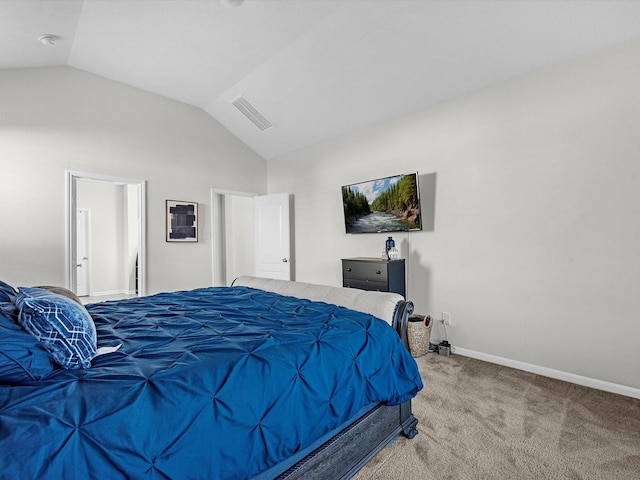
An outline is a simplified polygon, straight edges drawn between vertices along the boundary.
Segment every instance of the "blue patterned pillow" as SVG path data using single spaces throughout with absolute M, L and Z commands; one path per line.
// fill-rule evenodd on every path
M 84 307 L 70 299 L 43 289 L 36 288 L 20 287 L 18 293 L 16 304 L 20 308 L 19 322 L 25 329 L 43 343 L 52 356 L 55 362 L 66 369 L 90 368 L 97 346 L 97 338 L 95 326 L 92 318 Z

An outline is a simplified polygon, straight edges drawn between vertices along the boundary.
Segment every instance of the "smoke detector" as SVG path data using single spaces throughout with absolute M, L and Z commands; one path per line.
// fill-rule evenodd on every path
M 220 0 L 220 4 L 221 3 L 226 6 L 235 7 L 236 7 L 240 6 L 243 2 L 245 0 Z
M 58 39 L 58 37 L 54 35 L 50 34 L 45 34 L 41 36 L 40 36 L 38 40 L 44 45 L 47 46 L 51 46 L 55 45 L 55 44 Z

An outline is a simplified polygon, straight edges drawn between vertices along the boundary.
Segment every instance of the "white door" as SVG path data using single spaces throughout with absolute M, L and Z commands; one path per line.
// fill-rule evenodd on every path
M 259 277 L 272 278 L 287 280 L 291 280 L 290 238 L 289 193 L 277 194 L 254 197 L 255 249 L 255 276 Z
M 88 209 L 77 209 L 76 232 L 77 232 L 76 253 L 76 294 L 79 296 L 86 296 L 90 295 L 90 253 L 91 249 L 90 212 Z

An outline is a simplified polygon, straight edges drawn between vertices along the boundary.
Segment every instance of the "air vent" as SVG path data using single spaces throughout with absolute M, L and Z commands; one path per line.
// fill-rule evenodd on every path
M 244 97 L 241 95 L 230 101 L 236 108 L 262 131 L 266 130 L 274 126 L 264 115 L 260 112 Z

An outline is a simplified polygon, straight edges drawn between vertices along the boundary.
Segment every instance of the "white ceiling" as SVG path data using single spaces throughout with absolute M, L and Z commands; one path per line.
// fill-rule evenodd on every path
M 377 122 L 430 105 L 503 80 L 595 50 L 640 37 L 640 0 L 248 0 L 234 8 L 218 0 L 0 0 L 0 69 L 68 65 L 202 108 L 267 160 Z M 241 94 L 275 125 L 263 132 L 245 118 L 230 102 Z M 43 46 L 37 37 L 52 33 L 60 38 L 53 47 Z

